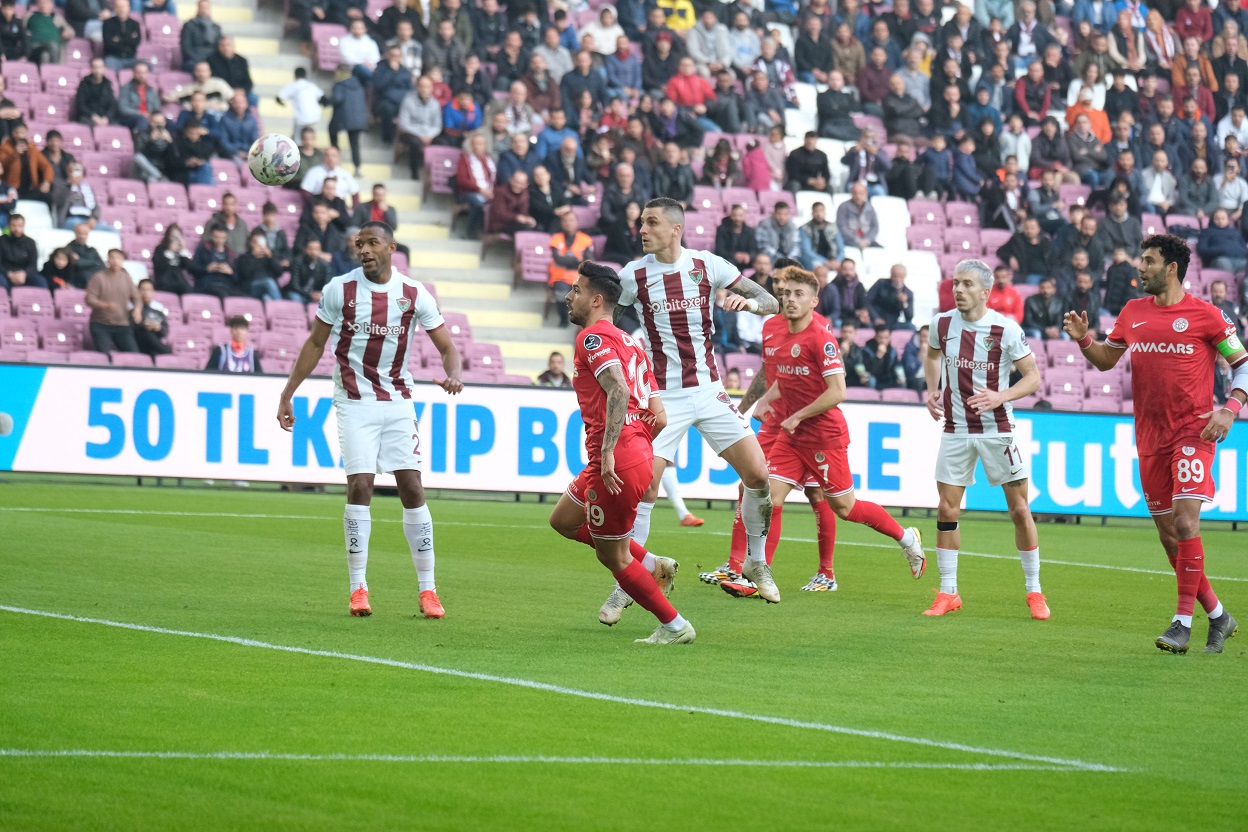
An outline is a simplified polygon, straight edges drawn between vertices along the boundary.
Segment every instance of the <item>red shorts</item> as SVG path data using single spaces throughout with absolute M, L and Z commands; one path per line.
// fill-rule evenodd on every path
M 1205 502 L 1212 502 L 1216 488 L 1212 473 L 1213 452 L 1193 446 L 1180 446 L 1167 453 L 1139 456 L 1140 480 L 1150 515 L 1170 513 L 1174 499 L 1195 499 Z
M 768 456 L 770 477 L 800 488 L 805 484 L 821 488 L 827 496 L 834 497 L 853 491 L 854 485 L 845 447 L 822 449 L 797 447 L 792 444 L 788 435 L 784 434 L 775 441 Z
M 596 461 L 586 466 L 567 488 L 566 492 L 573 501 L 584 507 L 591 534 L 594 538 L 609 539 L 625 539 L 630 537 L 636 517 L 638 505 L 653 480 L 653 459 L 638 460 L 629 460 L 629 468 L 616 469 L 616 474 L 623 483 L 621 493 L 612 495 L 602 482 L 600 469 Z
M 773 448 L 779 435 L 784 432 L 775 421 L 769 421 L 759 433 L 757 437 L 765 457 L 770 460 Z M 804 487 L 820 487 L 821 483 L 812 477 L 808 477 L 804 482 Z

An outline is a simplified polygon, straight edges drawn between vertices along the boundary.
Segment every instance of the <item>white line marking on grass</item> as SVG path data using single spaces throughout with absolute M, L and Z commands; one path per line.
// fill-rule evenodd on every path
M 174 635 L 324 658 L 341 659 L 453 677 L 500 684 L 587 699 L 676 712 L 695 713 L 774 725 L 896 742 L 987 756 L 1003 757 L 1087 771 L 1122 771 L 1113 767 L 1081 760 L 1044 756 L 871 730 L 707 707 L 675 704 L 577 689 L 541 682 L 363 655 L 275 644 L 239 637 L 180 630 L 3 605 L 1 611 L 165 635 Z
M 325 521 L 337 519 L 329 515 L 307 515 L 251 513 L 158 511 L 122 509 L 60 508 L 26 507 L 5 507 L 0 513 L 9 512 L 123 515 L 283 520 Z M 1174 571 L 1049 559 L 1045 557 L 1042 564 L 1096 569 L 1172 577 Z M 546 525 L 472 522 L 436 520 L 436 524 L 455 526 L 516 529 L 548 529 Z M 962 556 L 1001 560 L 1018 561 L 1016 556 L 974 552 L 961 550 Z M 897 549 L 896 545 L 839 540 L 836 545 L 886 549 Z M 1246 577 L 1208 576 L 1210 581 L 1237 582 L 1248 582 Z M 816 543 L 815 539 L 799 537 L 782 536 L 782 540 L 793 542 Z M 728 532 L 706 530 L 700 534 L 729 537 Z M 400 522 L 393 518 L 377 517 L 373 522 Z
M 1022 764 L 954 763 L 857 760 L 822 761 L 806 760 L 765 760 L 690 758 L 624 758 L 534 755 L 401 755 L 379 754 L 301 754 L 263 751 L 255 752 L 222 751 L 215 752 L 130 751 L 72 749 L 57 750 L 0 748 L 0 758 L 95 758 L 118 759 L 203 760 L 309 762 L 363 762 L 437 764 L 509 764 L 617 765 L 769 768 L 924 769 L 985 772 L 1008 771 L 1043 771 L 1070 772 L 1078 770 L 1071 767 Z

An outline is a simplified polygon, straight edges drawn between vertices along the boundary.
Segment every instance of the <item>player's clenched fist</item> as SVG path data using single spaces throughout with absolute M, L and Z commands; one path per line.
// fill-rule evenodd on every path
M 287 431 L 292 431 L 295 420 L 293 413 L 292 404 L 290 398 L 282 397 L 279 401 L 277 416 L 280 426 Z
M 1073 340 L 1078 341 L 1082 340 L 1087 334 L 1089 326 L 1089 322 L 1086 312 L 1081 312 L 1077 314 L 1072 311 L 1065 314 L 1063 322 L 1063 326 L 1065 331 Z

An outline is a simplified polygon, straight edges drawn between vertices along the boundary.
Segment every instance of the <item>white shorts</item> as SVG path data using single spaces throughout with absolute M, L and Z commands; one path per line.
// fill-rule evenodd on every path
M 936 466 L 936 480 L 941 483 L 959 486 L 971 486 L 975 481 L 976 460 L 982 462 L 989 484 L 995 487 L 1009 482 L 1030 478 L 1029 459 L 1025 459 L 1016 444 L 1012 434 L 986 435 L 962 435 L 946 433 L 942 435 Z
M 654 457 L 674 462 L 679 445 L 691 426 L 696 428 L 717 455 L 742 439 L 754 435 L 745 417 L 741 415 L 721 385 L 714 384 L 685 390 L 672 391 L 659 394 L 667 414 L 668 424 L 654 441 Z
M 409 401 L 371 404 L 335 403 L 340 447 L 346 475 L 367 473 L 385 474 L 399 470 L 420 469 L 421 453 L 418 430 L 413 404 Z

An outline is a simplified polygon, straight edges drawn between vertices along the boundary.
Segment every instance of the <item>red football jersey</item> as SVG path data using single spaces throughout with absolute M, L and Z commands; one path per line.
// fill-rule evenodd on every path
M 825 377 L 844 372 L 838 346 L 833 334 L 814 320 L 804 330 L 794 333 L 785 332 L 786 338 L 777 347 L 773 356 L 775 377 L 779 385 L 780 400 L 785 402 L 784 420 L 815 400 L 828 388 Z M 843 447 L 848 444 L 847 424 L 838 407 L 833 407 L 822 414 L 803 420 L 791 438 L 793 446 L 825 449 Z
M 640 343 L 604 318 L 586 328 L 576 336 L 573 369 L 573 386 L 578 398 L 586 431 L 586 447 L 590 464 L 596 465 L 600 459 L 607 407 L 607 396 L 597 379 L 598 374 L 612 366 L 620 366 L 630 393 L 625 422 L 615 450 L 615 468 L 621 470 L 652 456 L 651 431 L 653 416 L 649 408 L 649 400 L 655 387 L 655 380 Z
M 1234 326 L 1218 308 L 1188 293 L 1180 302 L 1167 307 L 1158 307 L 1153 296 L 1132 300 L 1124 306 L 1107 339 L 1109 345 L 1130 350 L 1137 451 L 1140 456 L 1170 452 L 1176 446 L 1193 446 L 1212 451 L 1215 443 L 1200 441 L 1199 436 L 1207 422 L 1198 417 L 1214 409 L 1213 384 L 1215 360 L 1218 354 L 1229 355 L 1241 348 Z
M 762 350 L 764 379 L 768 389 L 774 384 L 777 378 L 777 353 L 782 343 L 790 338 L 788 320 L 777 314 L 764 321 L 762 333 Z M 783 395 L 771 402 L 767 418 L 762 420 L 765 424 L 764 430 L 778 429 L 779 423 L 784 421 L 793 411 Z M 811 325 L 828 330 L 828 321 L 821 314 L 813 313 Z

